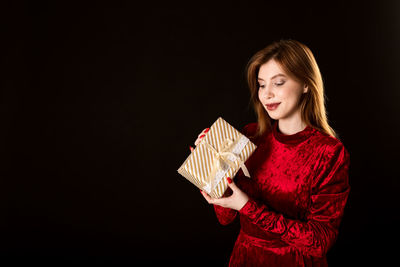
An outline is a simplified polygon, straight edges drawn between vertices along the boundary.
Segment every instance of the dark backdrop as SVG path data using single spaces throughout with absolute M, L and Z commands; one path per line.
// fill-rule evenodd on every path
M 351 155 L 350 180 L 352 188 L 337 242 L 328 255 L 331 266 L 349 266 L 355 263 L 388 263 L 394 256 L 399 236 L 399 175 L 397 171 L 399 144 L 399 89 L 400 5 L 394 1 L 361 2 L 357 4 L 343 1 L 312 3 L 279 3 L 275 1 L 156 2 L 116 1 L 100 2 L 40 1 L 1 1 L 2 48 L 1 141 L 2 242 L 0 259 L 2 266 L 37 263 L 54 266 L 82 264 L 150 264 L 163 262 L 186 265 L 214 263 L 218 266 L 226 266 L 240 226 L 237 220 L 230 226 L 220 226 L 213 211 L 194 186 L 176 172 L 189 153 L 189 148 L 203 129 L 210 126 L 220 115 L 238 130 L 256 118 L 249 104 L 249 94 L 245 81 L 244 71 L 246 63 L 255 52 L 276 40 L 288 37 L 303 42 L 314 52 L 325 82 L 329 120 Z

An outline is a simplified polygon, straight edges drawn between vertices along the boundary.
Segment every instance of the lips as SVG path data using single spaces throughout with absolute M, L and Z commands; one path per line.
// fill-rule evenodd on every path
M 281 103 L 274 103 L 270 104 L 266 104 L 266 106 L 268 110 L 272 110 L 276 109 L 279 105 Z

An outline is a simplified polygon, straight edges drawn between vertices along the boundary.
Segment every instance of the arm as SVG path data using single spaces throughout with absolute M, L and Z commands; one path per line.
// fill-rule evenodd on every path
M 304 254 L 319 257 L 323 257 L 335 241 L 338 233 L 338 229 L 343 213 L 350 189 L 348 182 L 349 155 L 343 145 L 338 144 L 324 155 L 320 171 L 312 182 L 311 205 L 307 217 L 305 221 L 296 220 L 287 218 L 283 215 L 270 210 L 267 206 L 250 198 L 244 207 L 238 211 L 239 213 L 249 218 L 252 222 L 265 231 L 271 233 L 279 235 L 281 239 L 289 245 L 301 250 Z

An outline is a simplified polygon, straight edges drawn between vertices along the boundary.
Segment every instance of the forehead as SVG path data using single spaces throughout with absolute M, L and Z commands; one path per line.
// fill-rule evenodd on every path
M 280 73 L 287 75 L 277 62 L 275 60 L 271 59 L 266 63 L 260 66 L 259 72 L 258 74 L 258 78 L 261 78 L 265 80 L 268 80 L 273 76 Z

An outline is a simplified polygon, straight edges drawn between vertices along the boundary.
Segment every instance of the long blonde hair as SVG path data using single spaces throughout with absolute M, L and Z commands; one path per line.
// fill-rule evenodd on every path
M 255 136 L 257 137 L 272 129 L 272 124 L 271 119 L 260 101 L 258 97 L 258 74 L 260 67 L 271 59 L 274 59 L 288 75 L 300 82 L 308 85 L 308 92 L 302 95 L 300 102 L 301 118 L 307 125 L 317 129 L 333 137 L 338 138 L 337 134 L 328 124 L 327 112 L 325 106 L 325 100 L 323 80 L 319 68 L 311 51 L 307 46 L 295 40 L 289 39 L 284 39 L 275 42 L 262 49 L 252 56 L 246 67 L 247 81 L 251 95 L 250 101 L 256 114 L 258 122 L 258 128 Z

